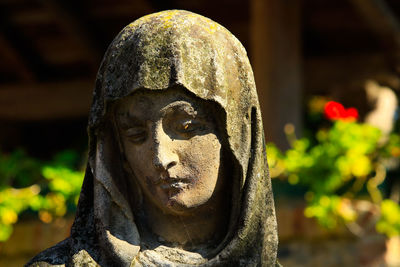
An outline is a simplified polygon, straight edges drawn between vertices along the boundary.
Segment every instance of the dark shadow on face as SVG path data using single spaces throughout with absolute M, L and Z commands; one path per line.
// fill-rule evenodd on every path
M 140 232 L 148 230 L 147 224 L 148 214 L 142 202 L 149 202 L 165 215 L 193 217 L 199 214 L 207 216 L 207 212 L 220 206 L 222 201 L 225 208 L 223 213 L 224 221 L 220 231 L 214 235 L 219 241 L 225 236 L 229 217 L 229 205 L 231 198 L 232 185 L 230 173 L 232 169 L 231 154 L 226 151 L 227 143 L 224 117 L 224 113 L 218 104 L 204 100 L 192 95 L 182 88 L 174 88 L 161 91 L 140 90 L 131 95 L 116 102 L 113 107 L 116 121 L 116 134 L 120 140 L 120 148 L 123 152 L 125 172 L 128 180 L 126 184 L 129 188 L 124 190 L 131 203 L 135 217 L 139 219 L 138 224 Z

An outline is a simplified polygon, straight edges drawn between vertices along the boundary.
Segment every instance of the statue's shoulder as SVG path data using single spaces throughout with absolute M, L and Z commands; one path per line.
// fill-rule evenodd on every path
M 69 260 L 70 250 L 70 239 L 68 238 L 53 246 L 43 251 L 31 259 L 24 267 L 36 267 L 59 266 L 66 266 Z
M 73 252 L 71 252 L 71 245 L 72 239 L 68 238 L 58 244 L 43 251 L 30 260 L 24 267 L 47 267 L 76 266 L 80 266 L 95 267 L 100 266 L 92 257 L 87 251 L 83 249 Z

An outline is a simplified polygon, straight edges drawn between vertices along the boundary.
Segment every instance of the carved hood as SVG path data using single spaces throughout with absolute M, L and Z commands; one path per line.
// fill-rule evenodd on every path
M 134 262 L 140 248 L 140 235 L 135 224 L 135 217 L 125 196 L 125 180 L 115 138 L 109 120 L 108 112 L 112 102 L 128 95 L 139 89 L 164 90 L 175 85 L 183 87 L 201 99 L 216 102 L 225 113 L 220 115 L 224 124 L 227 150 L 231 152 L 233 160 L 232 195 L 232 204 L 230 224 L 227 235 L 218 248 L 201 266 L 272 266 L 276 265 L 277 241 L 277 230 L 271 184 L 266 159 L 264 137 L 260 109 L 252 70 L 244 48 L 236 38 L 225 28 L 205 17 L 187 11 L 173 10 L 156 13 L 143 17 L 128 25 L 121 31 L 108 48 L 98 72 L 88 126 L 89 140 L 89 161 L 80 197 L 75 221 L 69 238 L 38 255 L 30 263 L 42 261 L 54 264 L 64 264 L 79 265 L 83 263 L 96 262 L 103 266 L 129 266 Z

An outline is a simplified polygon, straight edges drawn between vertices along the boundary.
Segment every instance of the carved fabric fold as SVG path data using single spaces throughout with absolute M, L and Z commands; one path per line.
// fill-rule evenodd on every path
M 187 11 L 173 10 L 160 12 L 143 17 L 125 27 L 117 36 L 109 47 L 104 57 L 97 76 L 88 126 L 89 140 L 89 161 L 75 221 L 68 239 L 33 258 L 30 263 L 39 262 L 77 266 L 83 263 L 92 264 L 96 262 L 102 266 L 131 266 L 138 255 L 140 248 L 140 235 L 135 224 L 135 216 L 131 211 L 128 200 L 124 198 L 124 173 L 110 119 L 112 103 L 139 90 L 164 90 L 173 86 L 180 86 L 199 98 L 217 103 L 223 112 L 216 114 L 220 119 L 229 151 L 232 155 L 234 166 L 229 166 L 234 172 L 231 178 L 232 184 L 231 217 L 226 237 L 200 266 L 275 266 L 278 240 L 273 198 L 265 151 L 265 143 L 259 104 L 252 70 L 244 48 L 236 38 L 225 28 L 207 18 Z M 178 267 L 180 263 L 172 263 Z

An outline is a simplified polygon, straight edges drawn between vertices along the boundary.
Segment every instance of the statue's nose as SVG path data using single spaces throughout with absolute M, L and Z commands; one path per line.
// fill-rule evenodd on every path
M 156 168 L 160 170 L 167 170 L 171 168 L 177 164 L 179 159 L 177 154 L 175 152 L 175 146 L 174 142 L 169 135 L 165 133 L 161 126 L 155 128 L 153 142 L 154 142 L 153 159 L 153 163 Z

